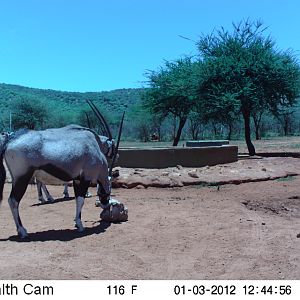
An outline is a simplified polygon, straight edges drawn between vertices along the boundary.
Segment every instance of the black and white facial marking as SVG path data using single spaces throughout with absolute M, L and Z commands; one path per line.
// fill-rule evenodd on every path
M 81 219 L 81 211 L 84 203 L 84 199 L 89 183 L 100 183 L 109 199 L 110 191 L 110 179 L 108 175 L 108 165 L 105 156 L 100 149 L 98 136 L 90 130 L 76 125 L 71 125 L 61 128 L 49 129 L 42 131 L 28 131 L 15 136 L 7 142 L 4 149 L 4 143 L 0 143 L 0 153 L 2 153 L 12 177 L 12 191 L 9 198 L 9 202 L 16 226 L 18 234 L 23 238 L 27 236 L 27 231 L 23 226 L 19 214 L 19 204 L 25 192 L 29 182 L 35 170 L 42 170 L 63 181 L 67 181 L 74 180 L 74 190 L 76 198 L 76 206 L 75 223 L 79 231 L 83 230 Z M 0 170 L 3 170 L 3 158 L 0 161 Z M 0 181 L 0 195 L 4 189 Z
M 104 136 L 99 136 L 100 140 L 100 148 L 103 153 L 106 157 L 111 159 L 114 156 L 115 152 L 115 142 L 114 140 L 110 140 L 108 137 Z

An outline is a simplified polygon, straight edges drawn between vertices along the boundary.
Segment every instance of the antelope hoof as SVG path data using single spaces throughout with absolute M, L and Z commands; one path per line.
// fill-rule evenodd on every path
M 78 232 L 83 232 L 85 229 L 81 222 L 79 222 L 75 224 L 76 229 L 77 227 Z
M 44 198 L 42 197 L 39 198 L 40 203 L 44 204 L 46 202 Z
M 18 236 L 22 239 L 26 239 L 24 238 L 28 237 L 28 234 L 25 228 L 22 227 L 18 229 Z
M 47 198 L 48 202 L 53 203 L 54 202 L 54 198 L 52 197 L 48 197 L 48 200 Z

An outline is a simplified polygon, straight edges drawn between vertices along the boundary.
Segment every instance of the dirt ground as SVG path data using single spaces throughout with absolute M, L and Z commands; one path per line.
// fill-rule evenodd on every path
M 82 215 L 86 230 L 81 235 L 74 227 L 75 201 L 62 199 L 62 187 L 49 186 L 50 191 L 56 199 L 55 203 L 39 205 L 35 186 L 29 186 L 20 207 L 22 221 L 30 234 L 28 240 L 22 241 L 17 238 L 15 227 L 7 201 L 11 186 L 6 182 L 4 193 L 4 198 L 0 211 L 0 242 L 1 256 L 0 279 L 237 279 L 300 279 L 300 176 L 295 174 L 284 178 L 254 182 L 246 182 L 239 184 L 226 184 L 218 186 L 205 186 L 200 184 L 170 188 L 140 187 L 129 189 L 121 188 L 113 189 L 113 196 L 127 205 L 129 213 L 129 221 L 119 224 L 110 224 L 99 220 L 100 209 L 94 206 L 96 197 L 86 199 Z M 252 160 L 245 163 L 253 165 L 250 169 L 239 161 L 231 166 L 238 172 L 253 169 L 262 161 Z M 95 195 L 95 187 L 89 190 Z M 210 168 L 211 176 L 215 175 Z

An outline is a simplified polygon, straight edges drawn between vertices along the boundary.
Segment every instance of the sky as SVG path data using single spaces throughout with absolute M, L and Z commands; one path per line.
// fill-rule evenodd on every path
M 231 31 L 233 22 L 237 23 L 243 19 L 260 20 L 268 27 L 267 31 L 274 39 L 278 48 L 284 50 L 291 48 L 300 56 L 300 1 L 295 0 L 194 0 L 46 0 L 0 0 L 0 83 L 15 84 L 37 88 L 82 92 L 103 91 L 125 88 L 134 88 L 146 86 L 146 78 L 145 74 L 147 70 L 158 70 L 165 60 L 174 60 L 187 55 L 197 55 L 197 50 L 194 42 L 203 34 L 208 34 L 222 26 Z M 180 36 L 187 37 L 192 40 L 184 39 Z

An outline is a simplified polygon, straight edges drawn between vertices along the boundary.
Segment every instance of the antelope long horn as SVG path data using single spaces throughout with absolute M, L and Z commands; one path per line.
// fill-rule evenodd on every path
M 110 166 L 109 173 L 110 178 L 112 174 L 112 169 L 113 169 L 118 152 L 118 150 L 121 138 L 122 131 L 123 127 L 123 123 L 125 114 L 125 112 L 124 110 L 120 124 L 118 135 L 117 142 L 114 155 Z
M 90 120 L 87 113 L 85 112 L 87 122 L 88 128 L 92 129 L 91 128 L 91 125 Z
M 96 115 L 99 120 L 103 125 L 105 129 L 107 132 L 109 140 L 112 140 L 112 135 L 108 125 L 103 116 L 92 101 L 91 100 L 87 100 L 87 102 L 93 111 Z

